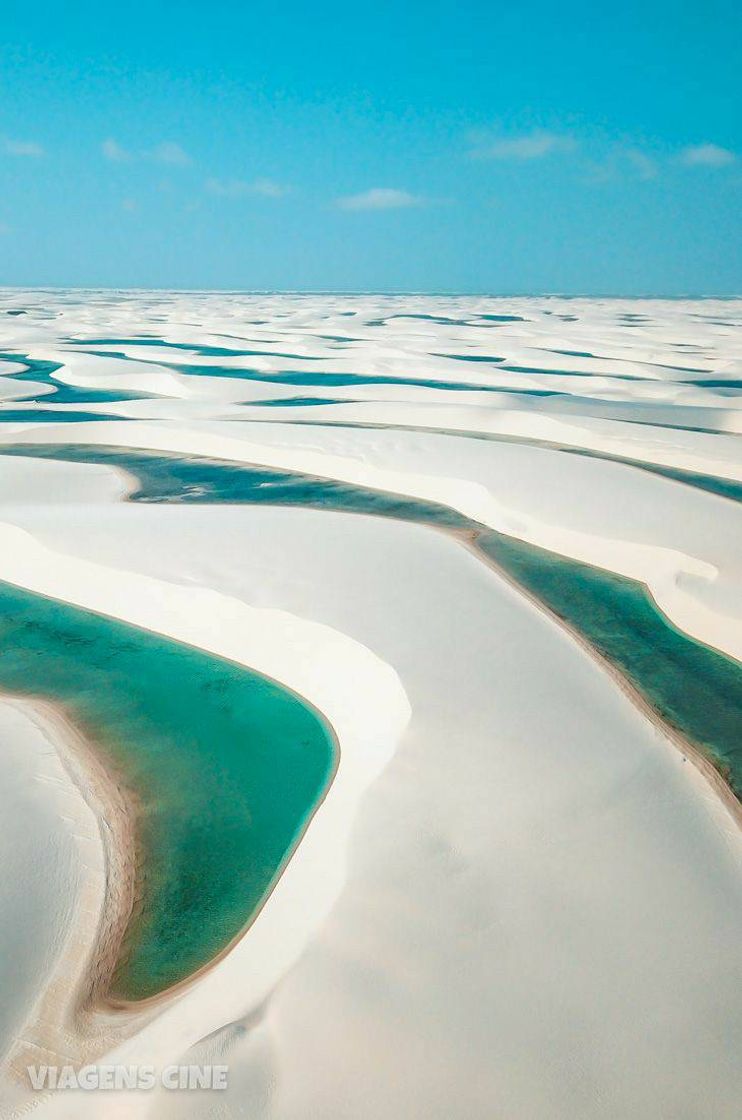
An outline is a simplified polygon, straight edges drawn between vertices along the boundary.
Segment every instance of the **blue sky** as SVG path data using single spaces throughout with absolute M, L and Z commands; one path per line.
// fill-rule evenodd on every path
M 0 28 L 0 284 L 290 289 L 661 294 L 742 292 L 742 113 L 742 6 L 737 2 L 548 3 L 484 2 L 329 3 L 132 0 L 127 4 L 4 0 Z

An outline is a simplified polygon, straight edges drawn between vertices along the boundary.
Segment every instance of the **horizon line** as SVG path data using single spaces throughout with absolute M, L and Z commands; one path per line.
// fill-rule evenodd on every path
M 423 289 L 346 289 L 324 288 L 269 288 L 148 286 L 134 285 L 129 286 L 77 284 L 10 284 L 2 283 L 0 291 L 66 291 L 140 293 L 151 292 L 216 295 L 290 295 L 355 297 L 364 296 L 388 297 L 415 296 L 454 298 L 525 299 L 616 299 L 639 300 L 708 300 L 712 299 L 730 301 L 742 299 L 742 293 L 686 292 L 665 293 L 579 292 L 568 293 L 557 291 L 507 291 L 503 292 Z

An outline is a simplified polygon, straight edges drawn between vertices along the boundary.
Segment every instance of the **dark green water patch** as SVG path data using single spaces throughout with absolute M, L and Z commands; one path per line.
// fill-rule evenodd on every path
M 190 352 L 205 357 L 231 357 L 254 356 L 279 357 L 293 360 L 322 361 L 322 357 L 257 349 L 238 349 L 192 343 L 176 343 L 153 337 L 135 337 L 133 338 L 101 338 L 84 340 L 78 339 L 68 339 L 70 343 L 80 346 L 96 346 L 125 345 L 129 347 L 140 346 L 152 346 Z
M 394 385 L 433 388 L 448 391 L 500 393 L 541 397 L 565 395 L 557 391 L 528 388 L 519 388 L 473 383 L 462 383 L 443 380 L 381 375 L 285 370 L 268 372 L 250 368 L 237 368 L 214 365 L 182 364 L 166 362 L 151 362 L 184 376 L 216 377 L 274 384 L 299 385 L 319 387 L 377 385 Z M 100 352 L 100 356 L 115 357 L 127 360 L 127 355 L 122 352 Z
M 477 546 L 557 616 L 567 622 L 625 676 L 663 720 L 702 750 L 715 764 L 738 797 L 742 798 L 742 668 L 737 662 L 679 631 L 657 608 L 643 584 L 487 530 L 478 537 Z
M 560 355 L 574 357 L 591 359 L 597 357 L 593 353 L 580 351 L 555 349 L 550 352 Z
M 444 527 L 466 529 L 470 523 L 462 514 L 436 503 L 402 497 L 333 480 L 322 480 L 296 473 L 249 467 L 226 461 L 153 452 L 84 445 L 25 445 L 3 446 L 1 454 L 82 463 L 94 463 L 124 469 L 139 481 L 129 500 L 150 503 L 239 503 L 302 506 L 309 506 L 407 519 L 416 511 L 415 520 Z
M 40 359 L 32 358 L 24 353 L 0 352 L 0 363 L 5 361 L 17 364 L 19 363 L 27 367 L 22 371 L 7 375 L 12 377 L 17 381 L 48 382 L 55 371 L 61 368 L 61 363 Z M 0 365 L 0 373 L 3 372 L 1 363 Z
M 441 325 L 448 325 L 466 327 L 472 324 L 469 319 L 461 319 L 429 314 L 393 314 L 388 316 L 370 320 L 368 320 L 367 326 L 374 327 L 384 326 L 389 322 L 396 319 L 405 319 L 415 321 L 423 321 L 432 322 Z
M 115 998 L 136 1000 L 154 995 L 192 975 L 226 947 L 257 912 L 291 853 L 334 773 L 335 747 L 331 730 L 315 712 L 287 689 L 243 667 L 188 646 L 111 619 L 0 583 L 0 689 L 60 703 L 74 722 L 113 764 L 137 799 L 141 905 L 130 924 L 110 993 Z
M 479 320 L 482 320 L 488 322 L 500 323 L 515 322 L 524 322 L 528 321 L 524 317 L 516 315 L 505 315 L 483 314 L 475 317 Z
M 723 427 L 703 427 L 689 422 L 685 424 L 677 423 L 661 422 L 657 420 L 643 420 L 632 417 L 623 417 L 615 416 L 603 416 L 602 419 L 609 423 L 631 424 L 631 425 L 657 428 L 712 435 L 725 435 L 730 434 Z M 589 400 L 600 402 L 600 398 L 583 398 Z M 611 401 L 604 401 L 605 404 L 610 405 Z M 676 412 L 682 412 L 679 407 Z M 580 400 L 576 396 L 574 400 Z
M 471 383 L 463 383 L 434 379 L 341 373 L 294 371 L 266 372 L 254 370 L 233 370 L 229 368 L 210 366 L 184 366 L 168 365 L 176 372 L 187 375 L 225 377 L 279 384 L 313 386 L 331 386 L 395 385 L 430 388 L 455 392 L 483 392 L 535 396 L 541 397 L 563 395 L 555 391 L 528 388 L 524 389 Z
M 666 478 L 735 501 L 742 501 L 742 483 L 717 476 L 657 465 L 641 460 L 575 447 L 549 440 L 505 434 L 494 434 L 473 430 L 441 428 L 399 424 L 379 424 L 349 420 L 335 421 L 324 418 L 318 422 L 320 426 L 375 430 L 412 431 L 442 435 L 453 438 L 474 439 L 487 442 L 510 443 L 537 448 L 541 448 L 627 466 Z M 294 424 L 312 427 L 316 421 L 306 420 L 291 420 Z M 692 430 L 717 435 L 717 430 L 679 428 L 684 431 Z M 662 427 L 674 427 L 669 424 Z M 632 423 L 647 423 L 637 421 Z
M 736 501 L 742 501 L 742 482 L 722 478 L 690 471 L 657 465 L 641 461 L 573 448 L 560 448 L 570 454 L 614 462 L 640 469 L 647 472 L 703 490 L 710 493 Z
M 312 407 L 324 405 L 329 405 L 353 403 L 347 399 L 343 399 L 316 397 L 295 397 L 293 398 L 282 398 L 266 400 L 252 401 L 248 403 L 255 407 Z
M 399 313 L 368 321 L 367 326 L 383 326 L 394 319 L 405 319 L 432 322 L 441 325 L 457 326 L 462 327 L 480 326 L 484 324 L 500 324 L 512 322 L 524 322 L 528 321 L 519 315 L 475 314 L 466 319 L 456 318 L 441 315 L 404 313 Z
M 48 423 L 84 422 L 126 419 L 126 417 L 74 410 L 57 410 L 45 408 L 23 409 L 5 407 L 0 403 L 0 423 L 22 422 L 29 423 Z
M 113 403 L 152 398 L 156 395 L 149 392 L 140 392 L 117 390 L 99 390 L 71 385 L 55 380 L 51 382 L 54 388 L 54 393 L 25 398 L 29 400 L 45 402 L 56 404 L 74 404 Z
M 591 378 L 602 377 L 613 380 L 642 381 L 646 379 L 629 375 L 601 372 L 602 373 L 568 370 L 549 369 L 538 367 L 527 367 L 515 365 L 504 365 L 499 368 L 507 371 L 531 375 L 538 375 Z
M 708 388 L 727 389 L 730 391 L 730 395 L 737 395 L 742 388 L 742 380 L 738 379 L 702 379 L 682 383 L 684 384 Z
M 52 393 L 39 394 L 31 392 L 27 396 L 15 399 L 22 401 L 34 401 L 41 400 L 47 403 L 62 404 L 83 404 L 120 402 L 138 399 L 151 398 L 154 394 L 147 392 L 135 392 L 119 390 L 98 390 L 82 386 L 71 385 L 58 379 L 53 375 L 63 366 L 59 363 L 32 358 L 25 354 L 0 353 L 0 363 L 5 360 L 19 362 L 25 365 L 26 369 L 19 373 L 9 374 L 16 382 L 47 385 L 54 389 Z M 0 375 L 3 372 L 0 364 Z
M 471 355 L 463 354 L 442 354 L 435 356 L 440 356 L 446 358 L 461 361 L 467 361 L 467 362 L 495 364 L 504 362 L 506 358 L 487 355 L 475 354 Z

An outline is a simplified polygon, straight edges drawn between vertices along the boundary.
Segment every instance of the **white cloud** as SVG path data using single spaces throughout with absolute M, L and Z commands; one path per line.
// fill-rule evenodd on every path
M 249 196 L 260 196 L 270 198 L 279 198 L 289 194 L 290 188 L 269 179 L 261 178 L 251 181 L 236 179 L 227 179 L 209 178 L 204 185 L 207 192 L 215 196 L 225 198 L 237 198 Z
M 658 168 L 655 160 L 639 149 L 630 148 L 623 151 L 623 156 L 635 173 L 638 178 L 642 180 L 650 180 L 656 178 L 658 173 Z
M 205 184 L 206 191 L 214 196 L 228 198 L 237 198 L 246 195 L 249 191 L 249 185 L 246 181 L 234 179 L 225 180 L 214 178 L 209 178 Z
M 192 162 L 190 157 L 187 153 L 178 143 L 170 141 L 164 141 L 157 146 L 151 153 L 151 158 L 160 163 L 176 166 L 187 166 Z
M 483 144 L 471 152 L 474 157 L 488 159 L 526 161 L 540 159 L 548 155 L 573 151 L 577 146 L 577 142 L 570 136 L 539 130 L 521 136 L 502 138 Z
M 712 143 L 705 143 L 700 145 L 687 147 L 680 153 L 680 161 L 688 166 L 722 167 L 733 163 L 736 159 L 735 152 Z
M 283 197 L 290 192 L 290 188 L 284 185 L 267 178 L 258 178 L 252 184 L 252 189 L 253 193 L 266 197 L 275 198 Z
M 149 161 L 172 166 L 187 166 L 191 164 L 191 159 L 187 152 L 178 143 L 171 141 L 163 141 L 149 151 L 136 151 L 126 148 L 112 138 L 108 138 L 101 145 L 102 153 L 107 160 L 117 163 L 127 163 L 137 161 Z
M 423 197 L 414 195 L 404 190 L 389 188 L 372 188 L 364 192 L 336 199 L 336 204 L 339 208 L 354 211 L 383 210 L 416 207 L 424 203 Z
M 122 208 L 124 212 L 131 213 L 135 212 L 138 208 L 136 200 L 131 198 L 127 198 L 122 201 Z
M 661 170 L 661 163 L 653 156 L 638 148 L 613 145 L 600 160 L 588 160 L 585 164 L 585 172 L 584 181 L 593 184 L 599 184 L 632 180 L 650 181 L 657 178 Z
M 12 228 L 7 224 L 3 222 L 0 222 L 0 236 L 4 236 L 8 235 L 12 232 Z
M 34 141 L 22 140 L 5 139 L 3 143 L 3 148 L 6 154 L 19 157 L 34 158 L 39 158 L 45 155 L 43 147 Z
M 111 138 L 108 138 L 102 143 L 101 148 L 104 157 L 110 161 L 115 162 L 128 162 L 132 160 L 133 156 L 131 152 L 121 146 L 118 142 Z

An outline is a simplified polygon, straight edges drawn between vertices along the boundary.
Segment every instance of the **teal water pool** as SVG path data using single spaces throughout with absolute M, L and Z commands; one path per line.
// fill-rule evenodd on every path
M 446 506 L 337 481 L 202 458 L 84 446 L 42 447 L 16 448 L 15 452 L 123 467 L 138 479 L 140 485 L 129 500 L 152 503 L 240 503 L 302 506 L 391 517 L 472 535 L 481 554 L 501 567 L 510 578 L 575 629 L 628 680 L 666 723 L 679 731 L 713 761 L 738 796 L 742 797 L 742 665 L 677 629 L 655 605 L 644 585 L 493 531 Z
M 327 788 L 337 760 L 332 731 L 314 710 L 277 684 L 232 663 L 128 625 L 0 584 L 0 690 L 41 696 L 59 703 L 123 776 L 142 808 L 138 820 L 143 901 L 128 930 L 110 994 L 117 999 L 137 1000 L 159 993 L 191 975 L 225 948 L 258 911 Z M 110 465 L 124 469 L 139 481 L 131 501 L 150 503 L 262 504 L 306 507 L 383 516 L 465 535 L 484 561 L 495 563 L 511 580 L 559 618 L 565 621 L 631 684 L 658 716 L 710 759 L 738 797 L 742 799 L 742 665 L 677 629 L 656 606 L 643 585 L 491 530 L 442 505 L 331 480 L 196 457 L 84 445 L 5 447 L 4 453 Z
M 137 804 L 136 823 L 139 906 L 130 921 L 108 995 L 115 999 L 133 1001 L 153 996 L 189 977 L 223 951 L 260 909 L 331 781 L 336 764 L 336 744 L 330 725 L 309 705 L 282 686 L 242 666 L 124 623 L 0 582 L 0 690 L 31 697 L 40 697 L 59 705 L 121 777 Z
M 478 536 L 477 547 L 562 620 L 566 621 L 624 676 L 670 727 L 676 729 L 712 761 L 738 797 L 742 800 L 742 667 L 738 662 L 679 631 L 657 607 L 643 584 L 500 534 L 484 531 Z

